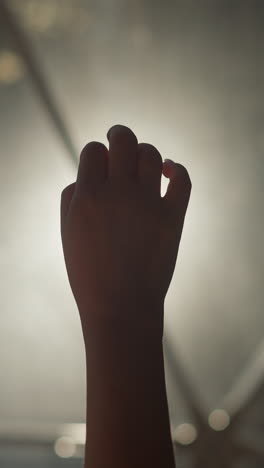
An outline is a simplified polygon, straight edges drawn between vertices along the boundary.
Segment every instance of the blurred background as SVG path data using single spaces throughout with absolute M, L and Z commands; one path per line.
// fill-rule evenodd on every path
M 109 145 L 105 134 L 113 124 L 129 125 L 140 141 L 154 144 L 163 156 L 186 165 L 194 184 L 186 220 L 177 265 L 165 304 L 164 354 L 172 439 L 178 468 L 260 468 L 264 466 L 264 384 L 263 201 L 264 148 L 263 125 L 264 60 L 263 56 L 264 24 L 264 5 L 262 1 L 220 0 L 0 0 L 0 119 L 1 157 L 0 184 L 1 214 L 0 247 L 1 320 L 0 335 L 0 468 L 30 468 L 83 467 L 85 430 L 85 355 L 79 315 L 67 278 L 60 239 L 60 194 L 65 186 L 75 181 L 80 150 L 88 141 L 97 140 Z M 162 195 L 167 188 L 167 180 L 162 176 Z

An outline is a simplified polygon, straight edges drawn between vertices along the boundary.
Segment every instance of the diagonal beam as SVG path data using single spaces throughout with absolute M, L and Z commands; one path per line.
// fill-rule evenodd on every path
M 251 405 L 261 396 L 263 397 L 264 387 L 264 339 L 256 348 L 251 358 L 248 362 L 244 370 L 238 378 L 229 393 L 224 398 L 220 407 L 226 409 L 231 417 L 231 424 L 234 425 L 245 415 Z
M 250 442 L 246 442 L 240 443 L 236 442 L 234 443 L 237 455 L 237 458 L 241 460 L 247 460 L 252 463 L 254 461 L 262 464 L 260 465 L 264 467 L 264 453 L 263 440 L 257 440 L 259 441 Z
M 0 19 L 4 25 L 8 28 L 18 53 L 22 59 L 28 71 L 36 90 L 40 97 L 60 137 L 75 168 L 78 162 L 79 156 L 69 132 L 61 112 L 57 103 L 49 88 L 49 86 L 39 63 L 32 49 L 30 41 L 27 37 L 5 0 L 0 0 Z
M 208 425 L 201 410 L 201 405 L 199 401 L 195 392 L 194 388 L 188 380 L 184 366 L 182 365 L 177 351 L 177 356 L 173 351 L 167 335 L 163 341 L 163 345 L 164 351 L 173 372 L 176 378 L 177 384 L 183 397 L 187 404 L 191 412 L 195 422 L 200 429 Z

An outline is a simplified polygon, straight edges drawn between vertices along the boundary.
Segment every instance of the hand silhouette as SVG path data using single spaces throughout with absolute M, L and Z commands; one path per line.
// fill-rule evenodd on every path
M 88 327 L 91 323 L 111 320 L 122 319 L 148 326 L 151 320 L 153 327 L 161 327 L 164 318 L 151 312 L 151 318 L 148 314 L 158 305 L 157 310 L 163 304 L 174 270 L 186 211 L 191 191 L 191 182 L 187 171 L 182 165 L 169 161 L 163 163 L 161 155 L 153 145 L 142 143 L 138 144 L 137 138 L 129 128 L 118 125 L 111 128 L 109 132 L 109 150 L 100 142 L 91 142 L 86 145 L 81 153 L 77 180 L 63 190 L 61 198 L 61 232 L 65 262 L 72 291 L 79 309 L 83 326 Z M 121 306 L 136 307 L 139 301 L 146 305 L 146 314 L 138 322 L 137 311 L 129 317 L 120 316 Z M 170 181 L 165 196 L 161 198 L 160 189 L 162 172 Z

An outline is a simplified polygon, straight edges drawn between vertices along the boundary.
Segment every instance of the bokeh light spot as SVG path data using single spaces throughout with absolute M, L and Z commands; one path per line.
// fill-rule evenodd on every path
M 73 439 L 67 436 L 62 436 L 56 440 L 54 447 L 55 452 L 59 457 L 64 458 L 69 458 L 73 456 L 76 450 L 76 445 Z
M 216 409 L 209 415 L 208 420 L 210 427 L 216 431 L 221 431 L 226 429 L 230 423 L 230 417 L 226 410 L 220 409 Z
M 182 445 L 189 445 L 193 443 L 196 439 L 198 434 L 196 429 L 194 425 L 189 423 L 184 423 L 180 425 L 174 430 L 173 434 L 173 438 L 174 440 Z

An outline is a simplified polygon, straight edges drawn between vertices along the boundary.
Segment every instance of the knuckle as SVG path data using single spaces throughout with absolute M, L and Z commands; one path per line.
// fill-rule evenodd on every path
M 63 199 L 67 197 L 72 195 L 75 189 L 76 184 L 75 182 L 67 186 L 62 190 L 61 195 L 61 199 Z
M 192 187 L 192 184 L 188 170 L 187 171 L 186 167 L 179 163 L 175 163 L 180 174 L 183 177 L 190 187 Z
M 92 142 L 88 142 L 83 148 L 81 152 L 81 157 L 85 154 L 89 153 L 90 152 L 100 151 L 104 150 L 104 152 L 106 148 L 104 144 L 100 142 L 96 141 L 90 141 Z
M 158 162 L 161 167 L 162 165 L 162 159 L 161 155 L 155 146 L 151 144 L 147 143 L 142 143 L 138 144 L 139 153 L 143 154 L 146 159 L 157 161 L 157 164 Z
M 118 124 L 111 127 L 108 133 L 111 134 L 112 137 L 114 137 L 118 136 L 118 138 L 125 139 L 129 138 L 134 141 L 135 139 L 137 142 L 137 139 L 134 133 L 129 127 L 122 125 L 121 125 Z

